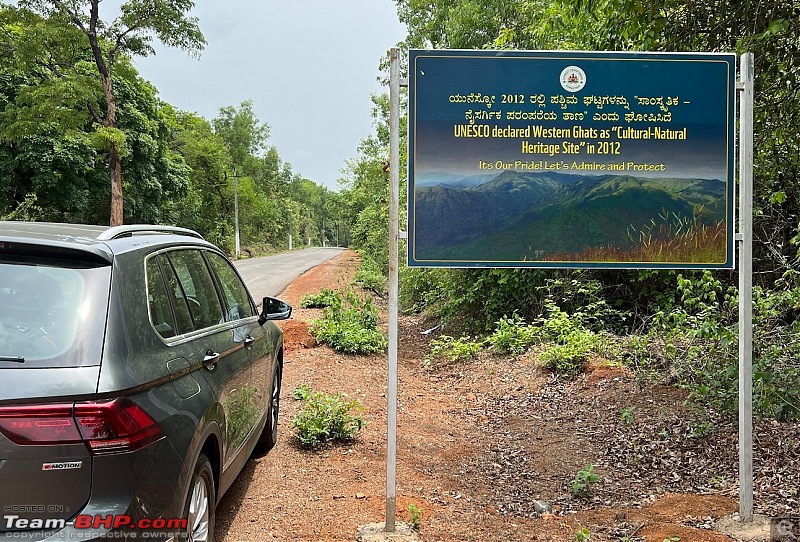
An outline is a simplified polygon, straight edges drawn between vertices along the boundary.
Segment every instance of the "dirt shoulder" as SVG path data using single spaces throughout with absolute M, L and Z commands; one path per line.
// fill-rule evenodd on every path
M 427 541 L 576 540 L 576 532 L 585 526 L 593 540 L 663 541 L 675 536 L 685 541 L 715 542 L 732 539 L 711 529 L 714 521 L 737 510 L 735 430 L 712 413 L 697 413 L 685 405 L 682 393 L 670 387 L 645 385 L 623 370 L 597 362 L 588 374 L 571 382 L 556 381 L 538 368 L 533 355 L 516 359 L 487 355 L 470 364 L 426 368 L 423 362 L 431 336 L 420 333 L 431 325 L 416 317 L 402 317 L 400 322 L 397 501 L 399 520 L 409 520 L 408 504 L 423 508 L 421 538 Z M 251 460 L 218 507 L 217 542 L 271 540 L 350 541 L 359 525 L 385 520 L 386 356 L 346 356 L 316 344 L 308 333 L 308 323 L 322 314 L 320 310 L 299 308 L 300 296 L 324 288 L 346 288 L 359 264 L 356 254 L 349 251 L 297 278 L 280 296 L 297 308 L 291 320 L 282 323 L 286 348 L 279 442 L 271 453 Z M 354 444 L 310 452 L 299 449 L 290 425 L 300 406 L 290 393 L 302 383 L 328 393 L 343 392 L 363 403 L 368 424 Z M 768 502 L 767 514 L 800 514 L 797 467 L 800 433 L 798 425 L 768 424 L 756 428 L 764 451 L 756 453 L 773 475 L 760 476 L 756 503 Z M 589 497 L 572 498 L 569 481 L 589 464 L 600 478 Z M 552 504 L 555 513 L 538 515 L 533 507 L 538 498 Z

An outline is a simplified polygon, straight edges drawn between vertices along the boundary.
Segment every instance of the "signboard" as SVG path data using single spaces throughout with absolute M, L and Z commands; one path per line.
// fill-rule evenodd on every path
M 409 52 L 409 266 L 428 267 L 733 268 L 733 247 L 735 54 L 422 50 Z

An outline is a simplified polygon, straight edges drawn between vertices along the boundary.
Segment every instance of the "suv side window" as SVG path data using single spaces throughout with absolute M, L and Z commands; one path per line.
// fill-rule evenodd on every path
M 150 319 L 156 331 L 165 339 L 176 335 L 175 325 L 168 293 L 158 262 L 157 257 L 152 257 L 147 260 L 146 266 L 147 286 L 147 293 L 149 308 Z
M 194 330 L 192 319 L 184 294 L 173 268 L 169 261 L 162 255 L 158 255 L 157 258 L 160 263 L 164 273 L 168 291 L 172 294 L 172 298 L 177 328 L 177 334 L 183 334 L 188 333 Z
M 248 292 L 236 272 L 226 260 L 218 254 L 213 252 L 208 251 L 205 253 L 211 267 L 219 280 L 224 300 L 225 307 L 225 321 L 232 321 L 254 316 L 255 314 Z
M 170 251 L 167 256 L 173 267 L 184 298 L 188 306 L 192 321 L 196 330 L 214 326 L 224 321 L 222 309 L 213 281 L 206 265 L 199 250 L 187 250 Z

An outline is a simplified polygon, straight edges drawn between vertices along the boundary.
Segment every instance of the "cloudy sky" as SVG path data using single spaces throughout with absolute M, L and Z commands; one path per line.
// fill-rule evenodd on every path
M 196 112 L 210 120 L 217 114 L 220 107 L 238 104 L 247 99 L 253 100 L 255 113 L 271 127 L 270 143 L 277 146 L 280 156 L 303 176 L 335 190 L 345 159 L 355 156 L 358 142 L 372 132 L 370 95 L 387 91 L 377 81 L 379 61 L 389 48 L 405 38 L 405 28 L 397 19 L 393 0 L 197 0 L 193 15 L 198 17 L 208 44 L 198 61 L 181 51 L 157 46 L 157 56 L 137 59 L 135 63 L 143 77 L 155 85 L 162 99 L 181 109 Z

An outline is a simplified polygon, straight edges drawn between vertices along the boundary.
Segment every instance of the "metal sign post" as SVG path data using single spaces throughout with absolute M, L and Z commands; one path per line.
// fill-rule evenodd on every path
M 394 532 L 396 519 L 396 444 L 397 422 L 397 393 L 398 301 L 399 280 L 398 269 L 399 252 L 398 248 L 399 238 L 399 97 L 400 78 L 399 69 L 399 48 L 390 48 L 390 166 L 389 239 L 389 317 L 388 344 L 388 381 L 387 404 L 387 459 L 386 482 L 386 511 L 385 532 Z
M 739 89 L 740 93 L 739 181 L 740 232 L 737 238 L 740 262 L 739 275 L 739 487 L 739 514 L 741 522 L 751 522 L 753 518 L 753 373 L 752 360 L 753 340 L 752 317 L 752 244 L 753 222 L 753 102 L 754 60 L 752 52 L 741 55 Z

